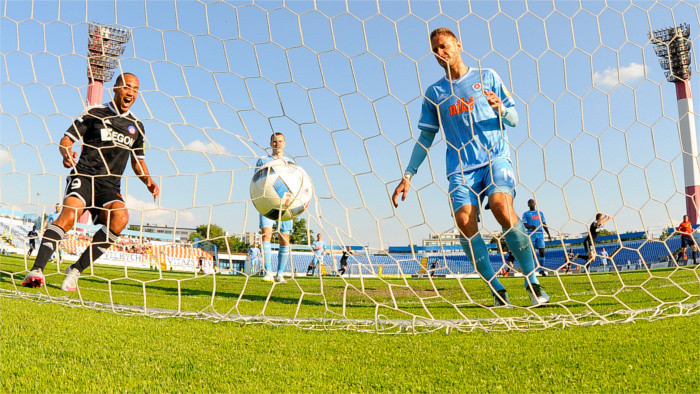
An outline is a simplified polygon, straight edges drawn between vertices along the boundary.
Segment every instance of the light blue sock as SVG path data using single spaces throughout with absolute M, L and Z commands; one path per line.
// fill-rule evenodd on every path
M 525 277 L 525 286 L 528 287 L 528 278 L 532 284 L 539 284 L 535 271 L 535 264 L 533 248 L 527 235 L 527 231 L 520 220 L 518 223 L 509 230 L 505 228 L 503 229 L 505 233 L 504 238 L 509 249 L 515 257 Z
M 266 241 L 262 241 L 264 256 L 264 266 L 266 273 L 271 273 L 272 267 L 272 262 L 271 243 Z
M 490 285 L 496 291 L 504 290 L 504 287 L 497 278 L 490 261 L 487 247 L 481 235 L 477 233 L 470 241 L 460 236 L 460 242 L 467 257 L 473 264 L 478 272 Z M 472 249 L 474 257 L 472 259 Z
M 284 246 L 280 245 L 279 249 L 278 260 L 278 264 L 277 275 L 281 275 L 286 271 L 289 260 L 290 250 L 290 246 Z

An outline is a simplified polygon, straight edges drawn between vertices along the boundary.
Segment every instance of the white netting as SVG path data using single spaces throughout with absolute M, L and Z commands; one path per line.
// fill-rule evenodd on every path
M 29 220 L 50 213 L 61 198 L 67 171 L 61 166 L 56 144 L 86 103 L 87 22 L 119 26 L 132 32 L 119 68 L 139 76 L 142 92 L 132 111 L 144 122 L 147 140 L 146 161 L 163 191 L 157 204 L 129 169 L 122 186 L 135 230 L 81 278 L 79 292 L 67 294 L 59 290 L 64 264 L 47 266 L 48 287 L 37 291 L 18 287 L 34 258 L 2 257 L 1 295 L 46 300 L 127 313 L 297 325 L 310 328 L 348 328 L 395 331 L 407 329 L 529 329 L 631 321 L 697 313 L 700 284 L 696 266 L 667 258 L 681 244 L 677 236 L 660 239 L 663 229 L 677 227 L 685 210 L 681 146 L 673 84 L 667 83 L 647 36 L 651 29 L 688 22 L 695 43 L 699 33 L 698 5 L 693 2 L 457 2 L 361 1 L 228 3 L 195 1 L 63 2 L 7 1 L 0 19 L 0 185 L 2 249 L 25 253 Z M 522 214 L 527 198 L 535 197 L 559 246 L 547 248 L 545 266 L 551 276 L 541 279 L 553 299 L 550 308 L 531 309 L 520 278 L 504 280 L 516 309 L 491 309 L 491 295 L 457 246 L 447 246 L 453 225 L 446 193 L 444 141 L 439 135 L 405 202 L 395 211 L 388 198 L 401 176 L 418 134 L 416 126 L 424 89 L 444 74 L 430 52 L 428 33 L 441 25 L 451 28 L 463 42 L 467 66 L 496 69 L 514 95 L 521 122 L 509 134 L 518 181 L 516 208 Z M 265 154 L 272 131 L 286 134 L 288 154 L 313 177 L 316 196 L 304 218 L 311 232 L 322 233 L 330 247 L 363 246 L 349 261 L 349 277 L 336 277 L 339 253 L 327 258 L 326 277 L 297 279 L 273 287 L 256 276 L 228 274 L 244 267 L 243 256 L 220 247 L 218 272 L 212 267 L 212 249 L 202 250 L 171 239 L 181 231 L 214 224 L 230 234 L 257 233 L 258 215 L 248 198 L 248 186 L 257 157 Z M 620 235 L 601 239 L 612 259 L 604 268 L 598 259 L 590 271 L 564 276 L 565 247 L 582 253 L 583 247 L 566 241 L 585 232 L 597 211 L 614 216 L 606 228 Z M 75 259 L 89 242 L 75 233 L 63 244 L 64 260 Z M 293 269 L 303 274 L 311 258 L 310 252 L 299 249 L 292 252 Z M 483 215 L 482 234 L 498 235 L 501 229 L 489 213 Z M 203 235 L 204 241 L 221 241 L 226 233 L 215 230 Z M 437 249 L 391 248 L 432 243 Z M 504 256 L 495 253 L 491 261 L 500 268 Z M 160 240 L 150 225 L 161 226 Z

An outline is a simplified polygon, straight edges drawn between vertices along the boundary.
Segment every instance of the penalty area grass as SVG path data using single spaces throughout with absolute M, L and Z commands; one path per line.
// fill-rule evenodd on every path
M 129 316 L 14 298 L 0 297 L 0 341 L 2 348 L 0 355 L 0 392 L 104 392 L 108 391 L 199 392 L 699 392 L 700 388 L 698 338 L 700 334 L 700 315 L 632 323 L 520 332 L 476 332 L 445 335 L 444 331 L 418 335 L 382 335 L 344 331 L 308 331 L 293 327 L 253 325 L 174 318 L 158 319 L 141 316 Z

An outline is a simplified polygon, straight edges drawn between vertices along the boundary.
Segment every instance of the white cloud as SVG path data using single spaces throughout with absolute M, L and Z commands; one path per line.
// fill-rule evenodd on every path
M 594 84 L 603 87 L 611 88 L 616 86 L 620 83 L 624 83 L 643 77 L 645 74 L 645 67 L 644 65 L 632 62 L 632 63 L 619 69 L 615 68 L 610 68 L 606 69 L 601 73 L 596 71 L 593 76 Z
M 9 153 L 5 150 L 4 149 L 0 149 L 0 166 L 10 162 L 11 161 Z
M 153 201 L 143 201 L 138 199 L 131 195 L 126 195 L 126 206 L 129 211 L 130 223 L 137 224 L 137 223 L 174 226 L 177 222 L 177 227 L 194 227 L 201 224 L 201 219 L 191 212 L 187 211 L 178 211 L 167 209 L 160 207 Z
M 223 145 L 213 142 L 204 142 L 199 140 L 195 140 L 187 145 L 186 148 L 190 150 L 206 153 L 217 154 L 223 154 L 227 153 L 226 149 Z

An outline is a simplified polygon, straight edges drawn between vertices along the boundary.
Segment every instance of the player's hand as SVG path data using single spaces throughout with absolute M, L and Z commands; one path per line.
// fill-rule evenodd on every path
M 149 191 L 153 196 L 154 197 L 154 201 L 156 201 L 160 194 L 160 190 L 156 182 L 151 178 L 150 177 L 147 181 L 146 186 Z
M 408 191 L 410 190 L 410 178 L 404 177 L 393 193 L 392 200 L 394 207 L 398 207 L 398 198 L 401 194 L 401 201 L 404 201 L 406 199 Z
M 62 162 L 65 168 L 71 168 L 75 167 L 76 163 L 77 163 L 78 153 L 69 149 L 64 149 L 65 154 L 62 154 L 63 159 Z
M 500 113 L 503 105 L 501 100 L 499 96 L 494 92 L 489 90 L 484 90 L 484 93 L 487 100 L 490 106 L 498 113 Z

